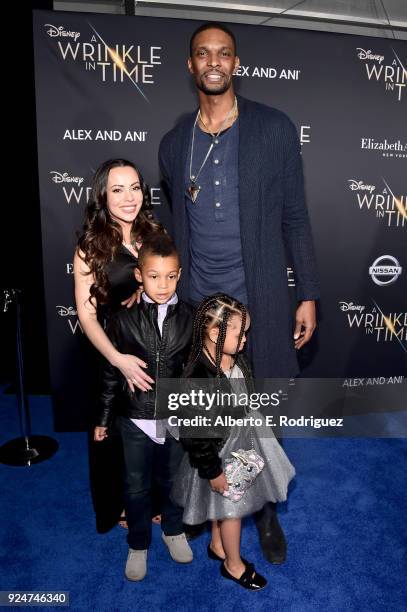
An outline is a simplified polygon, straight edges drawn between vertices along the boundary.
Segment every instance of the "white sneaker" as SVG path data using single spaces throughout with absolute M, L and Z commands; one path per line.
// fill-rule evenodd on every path
M 129 548 L 128 556 L 125 569 L 125 575 L 128 580 L 135 581 L 139 581 L 143 580 L 146 575 L 147 569 L 147 550 L 136 550 Z
M 190 547 L 186 538 L 185 533 L 173 536 L 168 536 L 162 533 L 162 538 L 169 550 L 171 556 L 173 560 L 179 563 L 188 563 L 192 562 L 193 558 L 193 553 Z

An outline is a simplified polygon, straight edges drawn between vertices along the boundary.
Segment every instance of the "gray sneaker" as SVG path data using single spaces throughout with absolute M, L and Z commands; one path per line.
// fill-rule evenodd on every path
M 193 558 L 193 553 L 190 547 L 186 538 L 185 533 L 173 536 L 168 536 L 162 533 L 162 538 L 169 550 L 171 556 L 173 560 L 179 563 L 188 563 L 192 562 Z
M 146 575 L 147 569 L 147 550 L 136 550 L 129 548 L 128 556 L 125 569 L 125 575 L 128 580 L 135 581 L 139 581 L 143 580 Z

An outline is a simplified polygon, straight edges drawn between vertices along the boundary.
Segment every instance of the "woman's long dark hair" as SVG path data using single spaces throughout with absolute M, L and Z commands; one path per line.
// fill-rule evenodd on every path
M 123 159 L 111 159 L 101 164 L 94 175 L 90 197 L 85 212 L 85 218 L 82 235 L 78 241 L 78 251 L 83 253 L 83 259 L 89 268 L 89 273 L 93 275 L 94 281 L 90 288 L 90 302 L 102 304 L 108 302 L 109 284 L 106 272 L 106 266 L 113 258 L 123 239 L 122 229 L 118 223 L 112 219 L 107 206 L 107 183 L 110 170 L 119 167 L 132 167 L 138 175 L 143 197 L 142 206 L 132 226 L 131 235 L 132 241 L 142 241 L 153 232 L 164 231 L 163 227 L 154 221 L 149 190 L 138 168 L 130 161 Z
M 219 327 L 219 332 L 216 344 L 215 357 L 216 377 L 220 378 L 222 374 L 221 363 L 228 322 L 231 316 L 237 314 L 241 316 L 241 327 L 236 349 L 235 360 L 242 340 L 245 328 L 247 315 L 246 307 L 239 301 L 225 294 L 218 293 L 204 299 L 198 307 L 195 313 L 193 327 L 193 335 L 192 346 L 188 362 L 185 368 L 183 376 L 189 376 L 193 370 L 194 365 L 198 360 L 204 349 L 206 336 L 209 329 L 214 326 Z

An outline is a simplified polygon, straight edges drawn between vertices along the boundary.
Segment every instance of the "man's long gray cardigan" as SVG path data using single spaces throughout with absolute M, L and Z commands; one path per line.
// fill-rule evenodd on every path
M 288 377 L 297 375 L 298 368 L 293 339 L 293 323 L 288 291 L 286 247 L 290 255 L 295 274 L 297 301 L 318 299 L 319 291 L 310 225 L 305 202 L 300 144 L 295 127 L 288 117 L 280 111 L 238 96 L 239 120 L 239 198 L 241 242 L 251 322 L 249 352 L 256 377 Z M 162 139 L 159 153 L 160 167 L 171 197 L 172 215 L 172 234 L 181 258 L 182 274 L 177 292 L 181 299 L 189 300 L 189 230 L 185 202 L 185 170 L 187 166 L 187 156 L 196 111 L 183 120 Z

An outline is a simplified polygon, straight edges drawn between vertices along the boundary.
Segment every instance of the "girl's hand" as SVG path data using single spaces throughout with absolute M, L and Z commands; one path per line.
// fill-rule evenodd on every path
M 210 488 L 211 486 L 212 491 L 222 494 L 229 489 L 227 481 L 224 472 L 222 472 L 217 478 L 209 480 Z
M 130 296 L 131 297 L 127 299 L 122 302 L 121 303 L 122 306 L 126 306 L 127 308 L 131 308 L 135 302 L 140 303 L 142 292 L 143 294 L 143 287 L 141 284 L 137 290 L 137 291 Z
M 147 368 L 147 364 L 144 361 L 133 355 L 124 354 L 120 354 L 116 361 L 113 365 L 118 368 L 126 379 L 129 386 L 133 393 L 136 387 L 143 391 L 152 390 L 151 384 L 154 384 L 154 381 L 143 369 Z
M 107 428 L 107 427 L 96 426 L 94 430 L 94 439 L 97 443 L 98 442 L 102 441 L 108 437 Z

